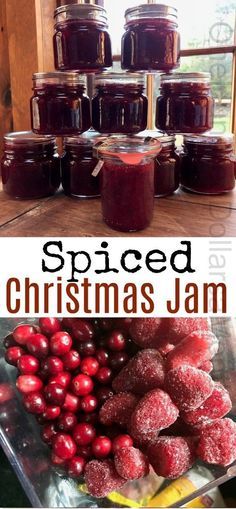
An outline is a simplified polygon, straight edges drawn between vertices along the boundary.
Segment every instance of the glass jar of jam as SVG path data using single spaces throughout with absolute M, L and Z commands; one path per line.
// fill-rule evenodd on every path
M 96 150 L 99 158 L 103 160 L 101 186 L 102 211 L 104 222 L 113 229 L 120 231 L 128 232 L 142 230 L 150 225 L 153 215 L 154 197 L 154 159 L 160 150 L 161 146 L 159 141 L 154 139 L 137 138 L 133 137 L 129 137 L 112 137 L 104 143 L 99 145 Z
M 126 23 L 125 28 L 125 32 L 122 38 L 121 61 L 122 69 L 133 71 L 160 71 L 169 72 L 180 66 L 180 35 L 178 31 L 177 12 L 175 8 L 160 4 L 144 4 L 126 10 L 125 15 Z
M 89 98 L 85 95 L 86 85 L 85 77 L 80 76 L 75 73 L 51 72 L 49 73 L 35 73 L 33 76 L 33 88 L 34 94 L 31 100 L 31 116 L 32 130 L 37 134 L 51 134 L 59 136 L 79 134 L 88 130 L 91 126 L 90 103 Z
M 214 100 L 211 92 L 210 73 L 175 73 L 161 76 L 161 83 L 160 88 L 161 94 L 157 99 L 156 122 L 156 127 L 170 134 L 179 133 L 189 133 L 200 134 L 205 132 L 213 127 L 214 113 Z
M 102 138 L 97 132 L 91 130 L 78 137 L 66 137 L 64 140 L 64 153 L 61 160 L 62 174 L 62 183 L 65 194 L 69 196 L 83 198 L 94 198 L 100 196 L 100 174 L 95 177 L 92 174 L 97 164 L 97 160 L 93 154 L 93 147 L 96 142 Z
M 108 70 L 112 65 L 112 61 L 111 40 L 108 32 L 107 17 L 106 10 L 101 6 L 90 4 L 75 4 L 59 6 L 55 11 L 55 33 L 53 39 L 55 67 L 57 70 L 66 71 L 70 70 L 86 72 L 94 72 Z
M 146 138 L 151 137 L 159 140 L 161 144 L 161 150 L 155 159 L 154 182 L 154 191 L 155 197 L 164 197 L 173 194 L 179 187 L 179 180 L 180 158 L 176 150 L 176 137 L 172 135 L 172 136 L 165 135 L 160 131 L 151 130 L 147 130 L 139 135 Z
M 135 134 L 146 129 L 147 123 L 148 100 L 144 93 L 144 76 L 140 74 L 115 73 L 97 76 L 95 79 L 96 93 L 92 101 L 92 122 L 94 129 L 105 134 L 111 133 L 116 134 Z
M 4 154 L 1 163 L 1 167 L 3 190 L 9 195 L 14 198 L 25 199 L 33 199 L 46 197 L 54 194 L 60 185 L 60 160 L 57 151 L 56 139 L 52 136 L 38 136 L 31 132 L 16 132 L 5 135 L 4 140 Z
M 235 186 L 234 169 L 233 140 L 233 135 L 220 135 L 212 133 L 207 133 L 206 135 L 198 136 L 185 136 L 184 141 L 183 152 L 181 156 L 180 183 L 183 188 L 196 193 L 205 194 L 219 194 L 233 190 Z

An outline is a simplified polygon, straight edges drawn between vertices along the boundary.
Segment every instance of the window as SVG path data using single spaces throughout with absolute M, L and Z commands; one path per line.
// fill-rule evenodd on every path
M 215 100 L 215 121 L 214 128 L 220 132 L 226 132 L 232 128 L 236 133 L 236 88 L 236 53 L 236 41 L 235 18 L 236 2 L 231 0 L 198 0 L 198 2 L 186 2 L 186 0 L 173 0 L 169 3 L 178 9 L 182 54 L 180 71 L 210 71 L 212 78 L 212 87 Z M 120 42 L 124 29 L 124 12 L 128 8 L 139 4 L 138 0 L 120 0 L 116 2 L 105 0 L 105 6 L 108 12 L 110 21 L 110 28 L 113 44 L 113 53 L 118 56 L 115 65 L 115 70 L 119 69 Z M 153 80 L 154 97 L 158 95 L 159 79 L 157 75 Z M 146 3 L 156 3 L 151 0 Z

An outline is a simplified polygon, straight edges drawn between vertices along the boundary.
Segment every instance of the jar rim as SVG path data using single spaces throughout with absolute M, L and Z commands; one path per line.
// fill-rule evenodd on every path
M 131 84 L 138 85 L 136 84 L 144 85 L 144 82 L 145 76 L 143 73 L 117 72 L 105 72 L 101 74 L 97 74 L 95 77 L 95 84 L 98 85 L 106 84 L 109 82 L 112 84 L 120 84 L 124 83 L 125 84 L 129 83 Z
M 62 84 L 81 85 L 86 86 L 86 76 L 84 75 L 79 74 L 76 72 L 69 72 L 54 71 L 50 72 L 39 72 L 33 73 L 32 78 L 33 81 L 37 81 L 51 80 L 56 84 Z
M 199 81 L 210 82 L 211 78 L 211 74 L 208 72 L 177 72 L 179 73 L 163 74 L 161 75 L 160 80 L 160 84 L 167 83 L 172 83 L 180 81 L 184 82 L 193 81 Z
M 142 161 L 145 157 L 155 157 L 161 150 L 161 144 L 159 140 L 152 138 L 147 140 L 147 138 L 142 138 L 122 136 L 114 136 L 109 138 L 104 142 L 96 146 L 95 147 L 98 156 L 102 159 L 108 157 L 116 157 L 121 160 L 125 163 L 129 164 L 137 164 Z M 134 158 L 132 163 L 130 161 L 132 156 Z
M 174 135 L 168 135 L 162 132 L 163 131 L 153 130 L 147 130 L 149 129 L 146 130 L 141 132 L 136 135 L 138 137 L 146 137 L 144 138 L 151 137 L 157 139 L 162 143 L 160 144 L 175 143 L 176 141 L 176 136 Z
M 168 18 L 169 17 L 176 21 L 178 16 L 178 11 L 175 7 L 164 4 L 157 4 L 143 4 L 133 7 L 128 8 L 125 12 L 125 19 L 127 23 L 136 19 L 164 18 Z
M 195 145 L 199 144 L 204 145 L 222 145 L 229 144 L 233 145 L 234 141 L 234 136 L 232 133 L 228 133 L 220 134 L 216 132 L 212 131 L 214 132 L 207 132 L 201 135 L 184 135 L 184 143 L 187 143 Z
M 57 7 L 54 13 L 54 18 L 56 18 L 56 21 L 65 21 L 71 19 L 81 19 L 91 21 L 99 21 L 105 24 L 107 24 L 108 19 L 106 10 L 102 7 L 98 5 L 92 4 L 82 4 L 76 3 L 78 4 L 69 4 Z
M 4 137 L 4 141 L 8 143 L 9 144 L 17 144 L 21 145 L 26 143 L 31 145 L 44 144 L 49 144 L 53 142 L 57 143 L 56 142 L 56 137 L 51 135 L 38 135 L 34 133 L 31 131 L 20 131 L 18 132 L 10 132 L 5 134 Z

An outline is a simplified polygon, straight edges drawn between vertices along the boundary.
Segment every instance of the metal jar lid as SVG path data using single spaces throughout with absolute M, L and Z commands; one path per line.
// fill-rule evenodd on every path
M 95 78 L 95 84 L 96 86 L 109 84 L 116 85 L 128 85 L 126 84 L 143 85 L 144 87 L 145 81 L 145 75 L 141 73 L 119 72 L 120 73 L 114 72 L 104 72 L 104 73 L 96 75 Z
M 169 19 L 176 22 L 177 21 L 178 13 L 177 9 L 171 6 L 166 5 L 157 3 L 158 4 L 152 3 L 154 4 L 142 4 L 138 6 L 129 8 L 125 12 L 125 17 L 126 23 L 136 20 L 147 19 L 156 19 L 160 18 Z
M 209 146 L 221 145 L 223 146 L 228 145 L 232 145 L 233 148 L 234 139 L 234 135 L 232 133 L 228 133 L 220 134 L 216 132 L 212 131 L 210 131 L 200 135 L 192 135 L 194 134 L 184 136 L 184 143 L 195 145 L 202 145 Z
M 8 133 L 4 135 L 4 139 L 5 143 L 14 145 L 16 144 L 20 146 L 21 145 L 41 145 L 45 144 L 56 143 L 56 137 L 51 135 L 37 135 L 31 131 L 23 131 L 21 132 L 14 132 Z
M 63 141 L 64 145 L 75 146 L 87 146 L 92 147 L 97 143 L 101 141 L 105 141 L 107 137 L 106 135 L 103 135 L 96 131 L 92 129 L 89 129 L 89 130 L 78 136 L 68 136 L 63 138 Z
M 60 85 L 61 84 L 73 85 L 75 86 L 80 85 L 85 87 L 86 85 L 86 76 L 84 75 L 79 74 L 75 72 L 66 72 L 54 71 L 52 72 L 40 72 L 34 73 L 32 77 L 33 81 L 39 83 L 44 84 L 42 83 L 56 84 Z
M 78 20 L 97 21 L 103 23 L 107 25 L 108 17 L 107 19 L 107 14 L 106 10 L 102 7 L 97 5 L 91 4 L 70 4 L 68 5 L 64 5 L 57 8 L 54 13 L 54 17 L 57 22 L 61 22 L 69 20 Z
M 210 82 L 211 78 L 211 74 L 207 72 L 176 72 L 177 73 L 167 74 L 162 74 L 160 78 L 160 82 L 162 86 L 163 83 L 188 82 L 202 82 L 206 83 Z

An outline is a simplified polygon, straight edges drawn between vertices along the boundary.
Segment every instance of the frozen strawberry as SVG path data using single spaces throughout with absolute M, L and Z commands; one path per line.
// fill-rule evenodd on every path
M 130 426 L 131 436 L 135 439 L 139 439 L 141 436 L 144 440 L 146 434 L 149 435 L 168 427 L 175 422 L 179 414 L 178 410 L 167 393 L 159 389 L 156 389 L 146 394 L 140 401 L 132 414 Z
M 166 362 L 167 370 L 170 370 L 186 364 L 197 368 L 201 366 L 205 361 L 209 361 L 214 357 L 218 350 L 219 342 L 215 335 L 209 331 L 199 330 L 193 332 L 182 340 L 175 348 L 175 349 L 168 354 Z
M 200 407 L 208 397 L 212 394 L 214 387 L 214 383 L 209 374 L 191 366 L 184 365 L 184 366 L 176 368 L 168 372 L 165 381 L 165 388 L 169 395 L 178 408 L 179 410 L 186 411 L 194 410 Z
M 153 389 L 163 387 L 165 375 L 165 370 L 164 361 L 160 353 L 153 349 L 146 349 L 139 352 L 132 358 L 130 360 L 119 373 L 113 381 L 113 389 L 118 392 L 130 391 L 137 394 L 144 394 Z
M 138 404 L 139 398 L 131 393 L 120 393 L 110 397 L 103 405 L 100 410 L 99 415 L 99 419 L 102 424 L 109 426 L 113 424 L 117 424 L 122 427 L 126 427 L 130 420 L 132 414 L 137 404 Z
M 120 489 L 127 481 L 118 474 L 115 468 L 113 460 L 108 459 L 103 461 L 95 460 L 88 462 L 85 468 L 85 480 L 89 493 L 93 496 L 97 498 L 101 498 L 105 497 L 110 493 L 115 490 Z
M 120 476 L 127 480 L 132 480 L 141 478 L 149 474 L 149 463 L 148 459 L 139 449 L 132 447 L 123 447 L 117 451 L 114 457 L 115 468 Z
M 236 459 L 236 424 L 231 419 L 225 418 L 211 423 L 204 426 L 202 431 L 197 449 L 197 456 L 207 463 L 225 466 L 232 464 Z
M 213 369 L 213 363 L 210 361 L 206 361 L 198 368 L 201 369 L 203 371 L 208 372 L 206 373 L 211 373 Z
M 199 330 L 206 331 L 211 330 L 210 323 L 209 319 L 201 318 L 164 318 L 161 320 L 161 324 L 158 330 L 158 336 L 162 342 L 168 341 L 173 344 L 177 344 L 183 339 L 193 332 Z
M 161 318 L 137 318 L 132 321 L 129 332 L 130 332 L 131 337 L 136 344 L 141 348 L 157 348 L 159 343 L 155 340 L 161 323 Z
M 213 391 L 209 398 L 198 408 L 195 410 L 187 412 L 183 412 L 182 416 L 186 423 L 194 425 L 219 419 L 223 417 L 229 413 L 232 408 L 232 403 L 228 392 L 220 383 L 216 383 Z
M 157 475 L 165 478 L 172 479 L 177 478 L 191 468 L 195 460 L 195 448 L 191 439 L 182 437 L 162 436 L 157 439 L 156 443 L 148 448 L 147 454 L 150 462 Z

